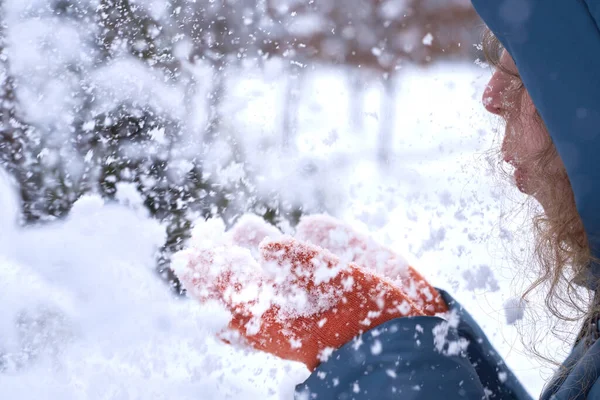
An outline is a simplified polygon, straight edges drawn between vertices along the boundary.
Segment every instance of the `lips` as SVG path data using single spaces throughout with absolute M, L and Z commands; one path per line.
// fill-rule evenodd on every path
M 525 171 L 521 168 L 516 167 L 513 176 L 514 176 L 514 180 L 517 187 L 521 192 L 526 193 L 526 180 L 527 176 Z
M 514 157 L 512 156 L 504 155 L 504 156 L 503 160 L 508 164 L 516 168 L 518 168 L 518 166 L 516 162 Z
M 524 168 L 518 164 L 512 156 L 504 155 L 503 159 L 506 163 L 510 165 L 514 168 L 513 175 L 514 183 L 521 192 L 526 193 L 525 188 L 527 174 Z

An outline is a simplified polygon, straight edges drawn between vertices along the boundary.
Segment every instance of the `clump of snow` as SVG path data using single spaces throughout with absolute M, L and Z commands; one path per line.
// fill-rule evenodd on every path
M 188 246 L 200 249 L 208 249 L 219 246 L 231 244 L 229 240 L 225 235 L 225 231 L 226 229 L 224 221 L 220 218 L 211 218 L 207 220 L 199 219 L 194 224 L 191 233 L 191 237 L 189 241 Z
M 447 314 L 447 320 L 440 323 L 433 327 L 434 345 L 436 350 L 445 355 L 457 355 L 465 351 L 469 344 L 468 340 L 464 338 L 460 338 L 457 340 L 448 340 L 448 334 L 451 329 L 456 329 L 460 321 L 460 317 L 458 316 L 457 312 L 453 310 Z
M 340 258 L 345 263 L 352 263 L 373 271 L 395 282 L 408 296 L 416 305 L 429 311 L 434 297 L 432 290 L 427 283 L 408 263 L 403 257 L 390 249 L 378 243 L 368 236 L 357 232 L 353 227 L 327 215 L 322 214 L 303 216 L 296 229 L 296 238 L 317 245 L 330 251 Z M 406 304 L 398 309 L 406 315 L 410 305 Z
M 156 128 L 152 129 L 149 133 L 149 135 L 151 139 L 157 142 L 161 145 L 166 145 L 168 140 L 165 134 L 165 129 L 161 127 L 162 128 Z
M 241 216 L 230 230 L 227 230 L 225 223 L 222 218 L 216 217 L 205 220 L 201 218 L 194 222 L 188 246 L 198 249 L 209 249 L 221 246 L 236 246 L 248 249 L 254 258 L 258 260 L 258 249 L 261 242 L 266 239 L 276 239 L 282 236 L 281 231 L 276 227 L 268 223 L 262 218 L 254 214 L 247 213 Z
M 387 0 L 383 1 L 379 7 L 379 13 L 384 19 L 389 20 L 394 20 L 401 17 L 403 12 L 406 12 L 407 4 L 406 0 Z
M 446 240 L 446 227 L 441 227 L 437 229 L 430 223 L 430 230 L 429 237 L 422 242 L 420 249 L 418 252 L 419 256 L 425 252 L 434 250 L 438 249 L 442 247 L 442 243 Z
M 231 230 L 226 232 L 224 222 L 219 218 L 198 221 L 193 229 L 189 247 L 175 254 L 172 261 L 172 268 L 190 294 L 201 301 L 217 300 L 237 314 L 249 314 L 254 317 L 246 324 L 247 335 L 257 334 L 261 328 L 261 317 L 266 311 L 275 306 L 277 319 L 284 320 L 300 316 L 313 315 L 329 308 L 340 299 L 345 289 L 344 285 L 321 285 L 336 277 L 346 266 L 338 261 L 331 253 L 318 247 L 302 244 L 288 236 L 284 236 L 274 227 L 252 215 L 244 215 Z
M 325 347 L 327 348 L 322 349 L 319 354 L 318 357 L 319 360 L 323 362 L 327 361 L 331 356 L 336 349 L 329 347 Z
M 508 378 L 508 376 L 507 372 L 500 372 L 498 373 L 498 377 L 500 381 L 500 382 L 505 383 Z
M 67 316 L 74 314 L 75 308 L 72 296 L 59 290 L 46 282 L 32 270 L 2 257 L 0 261 L 0 301 L 2 305 L 0 312 L 0 371 L 13 371 L 24 368 L 34 360 L 45 357 L 52 359 L 58 357 L 59 353 L 67 346 L 75 332 L 74 327 Z
M 137 189 L 135 183 L 125 182 L 116 182 L 116 191 L 115 198 L 119 203 L 130 207 L 134 209 L 141 209 L 143 206 L 144 200 L 140 193 Z
M 322 33 L 325 28 L 328 24 L 328 21 L 322 16 L 315 13 L 313 14 L 299 15 L 290 21 L 288 26 L 288 30 L 294 37 L 303 38 L 309 37 L 316 34 Z
M 224 184 L 233 184 L 242 180 L 247 177 L 242 163 L 237 163 L 233 162 L 228 165 L 222 168 L 218 168 L 217 173 L 219 177 L 219 181 Z
M 269 280 L 277 283 L 276 294 L 273 302 L 278 306 L 280 315 L 283 318 L 314 315 L 330 308 L 342 299 L 345 288 L 341 282 L 325 284 L 349 268 L 342 263 L 329 251 L 297 241 L 289 236 L 284 236 L 276 241 L 264 241 L 260 246 L 261 264 L 265 270 Z
M 222 299 L 229 305 L 233 306 L 250 302 L 258 299 L 259 291 L 257 287 L 261 282 L 261 268 L 251 255 L 248 250 L 234 246 L 225 246 L 221 245 L 213 248 L 193 248 L 181 251 L 175 254 L 172 261 L 172 269 L 178 276 L 188 291 L 193 293 L 196 297 L 202 300 L 215 299 Z
M 258 258 L 258 251 L 259 245 L 265 238 L 276 239 L 282 236 L 282 232 L 276 227 L 268 223 L 262 218 L 254 214 L 243 214 L 238 220 L 228 233 L 230 239 L 233 244 L 249 249 L 255 258 Z
M 506 317 L 506 322 L 508 325 L 512 325 L 521 320 L 524 316 L 526 305 L 525 301 L 522 298 L 514 297 L 507 300 L 504 305 L 504 309 Z
M 423 45 L 427 46 L 431 46 L 433 41 L 433 36 L 431 33 L 427 33 L 423 38 L 422 41 Z
M 372 345 L 371 348 L 371 353 L 374 355 L 378 355 L 382 353 L 383 348 L 382 344 L 380 340 L 375 340 Z
M 306 241 L 329 250 L 336 255 L 344 262 L 353 262 L 361 266 L 372 269 L 392 279 L 407 276 L 409 266 L 407 261 L 401 256 L 379 244 L 369 237 L 358 232 L 352 227 L 330 216 L 323 214 L 303 216 L 296 229 L 295 237 L 299 240 Z
M 466 289 L 470 291 L 479 290 L 477 289 L 488 290 L 494 292 L 499 290 L 499 286 L 490 267 L 486 265 L 482 265 L 472 270 L 465 270 L 462 275 L 466 282 Z

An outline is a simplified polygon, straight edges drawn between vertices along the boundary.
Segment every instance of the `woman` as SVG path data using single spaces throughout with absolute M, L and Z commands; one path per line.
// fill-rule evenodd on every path
M 403 264 L 393 255 L 342 229 L 342 248 L 318 234 L 336 222 L 319 220 L 300 226 L 300 240 L 277 237 L 261 244 L 255 258 L 242 251 L 232 251 L 231 243 L 256 250 L 259 242 L 241 243 L 232 235 L 228 240 L 206 246 L 200 244 L 180 256 L 177 272 L 192 295 L 202 300 L 217 298 L 233 311 L 232 327 L 249 345 L 284 358 L 303 362 L 313 371 L 307 381 L 297 387 L 297 399 L 529 399 L 528 394 L 498 356 L 477 324 L 447 293 L 433 289 L 410 268 L 395 282 L 372 273 L 366 265 L 385 252 L 384 270 Z M 502 151 L 505 161 L 515 166 L 515 180 L 520 190 L 534 197 L 543 206 L 544 214 L 534 220 L 537 228 L 537 254 L 542 271 L 533 286 L 548 284 L 547 303 L 551 312 L 561 319 L 581 318 L 584 325 L 571 353 L 546 388 L 541 399 L 600 399 L 600 351 L 597 298 L 583 298 L 575 285 L 584 285 L 593 295 L 600 275 L 597 259 L 600 251 L 600 212 L 595 208 L 600 188 L 600 169 L 594 163 L 600 141 L 600 4 L 587 0 L 552 2 L 545 0 L 472 0 L 477 10 L 504 49 L 490 57 L 497 68 L 482 98 L 486 109 L 507 121 Z M 306 241 L 314 242 L 355 263 L 347 265 Z M 275 231 L 252 236 L 256 238 L 279 236 Z M 486 44 L 489 50 L 495 42 L 491 38 Z

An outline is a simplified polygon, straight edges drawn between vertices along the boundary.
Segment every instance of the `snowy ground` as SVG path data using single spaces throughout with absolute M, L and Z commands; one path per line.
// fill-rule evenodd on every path
M 214 339 L 213 334 L 227 324 L 227 314 L 213 306 L 201 307 L 190 301 L 173 299 L 152 273 L 154 253 L 164 239 L 163 228 L 148 218 L 125 187 L 121 188 L 125 205 L 104 203 L 90 196 L 79 201 L 68 219 L 42 228 L 24 229 L 15 227 L 17 211 L 13 190 L 4 181 L 0 188 L 0 369 L 0 398 L 27 399 L 47 398 L 58 399 L 291 399 L 294 386 L 308 375 L 302 366 L 231 348 Z M 269 188 L 288 193 L 299 190 L 319 188 L 326 204 L 337 203 L 337 216 L 396 249 L 437 286 L 448 290 L 470 311 L 532 394 L 537 395 L 549 371 L 523 353 L 515 327 L 508 325 L 503 305 L 522 288 L 518 276 L 527 266 L 513 266 L 505 248 L 517 249 L 523 243 L 506 232 L 521 222 L 501 217 L 501 208 L 516 206 L 521 196 L 491 174 L 495 161 L 490 161 L 485 153 L 493 144 L 492 121 L 483 112 L 478 100 L 490 71 L 472 65 L 446 64 L 427 70 L 406 70 L 399 77 L 392 159 L 386 169 L 377 164 L 375 154 L 380 92 L 376 82 L 365 93 L 365 124 L 361 133 L 348 128 L 347 86 L 339 72 L 323 70 L 308 75 L 303 83 L 297 142 L 298 156 L 272 154 L 272 159 L 263 159 L 263 177 Z M 262 137 L 272 135 L 277 126 L 271 113 L 280 96 L 278 82 L 253 77 L 235 83 L 236 95 L 226 103 L 233 117 L 228 128 L 237 131 L 248 149 Z M 319 172 L 299 182 L 297 167 L 309 157 Z

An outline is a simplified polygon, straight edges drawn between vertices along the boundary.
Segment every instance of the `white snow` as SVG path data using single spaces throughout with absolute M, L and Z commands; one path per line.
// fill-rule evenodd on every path
M 466 289 L 469 290 L 484 289 L 488 289 L 493 292 L 500 290 L 497 281 L 495 280 L 493 272 L 488 265 L 481 265 L 471 270 L 463 271 L 463 277 L 466 283 Z
M 504 309 L 506 316 L 506 323 L 509 325 L 513 325 L 524 317 L 526 305 L 522 298 L 514 297 L 507 300 L 504 305 Z
M 107 204 L 96 197 L 88 196 L 78 202 L 67 220 L 36 228 L 19 228 L 15 225 L 16 213 L 9 214 L 10 207 L 3 209 L 1 231 L 3 252 L 0 258 L 0 370 L 0 398 L 28 399 L 41 398 L 66 399 L 178 399 L 267 398 L 274 392 L 290 394 L 294 384 L 307 375 L 303 367 L 281 362 L 261 354 L 246 354 L 219 341 L 214 335 L 226 326 L 230 315 L 213 302 L 201 307 L 198 303 L 174 298 L 153 271 L 155 252 L 164 240 L 164 229 L 139 210 L 133 210 L 117 204 Z M 3 201 L 14 204 L 15 192 L 3 180 L 0 190 Z M 278 385 L 291 380 L 280 392 Z
M 522 237 L 501 235 L 518 227 L 523 218 L 501 219 L 502 199 L 521 199 L 516 191 L 498 183 L 491 171 L 496 161 L 486 158 L 485 151 L 494 145 L 494 132 L 479 100 L 488 71 L 471 65 L 443 64 L 421 70 L 405 67 L 398 78 L 395 127 L 390 164 L 384 167 L 376 162 L 379 106 L 384 99 L 377 81 L 365 86 L 363 131 L 348 127 L 350 89 L 340 71 L 327 68 L 306 72 L 301 91 L 295 154 L 257 151 L 261 141 L 278 135 L 272 112 L 280 101 L 282 77 L 275 74 L 232 74 L 230 98 L 223 108 L 230 113 L 229 127 L 248 150 L 247 166 L 258 174 L 257 193 L 273 193 L 306 206 L 304 210 L 335 209 L 337 217 L 395 252 L 437 286 L 446 289 L 469 310 L 531 393 L 538 394 L 550 369 L 543 370 L 531 356 L 524 356 L 517 332 L 504 315 L 506 301 L 519 295 L 522 288 L 513 281 L 526 266 L 513 264 L 505 249 L 522 247 Z M 0 370 L 0 398 L 121 399 L 223 399 L 263 399 L 292 398 L 293 387 L 308 376 L 304 367 L 252 351 L 243 350 L 222 344 L 214 335 L 228 324 L 229 314 L 212 302 L 202 306 L 193 301 L 174 298 L 154 274 L 155 254 L 164 241 L 164 228 L 147 216 L 138 206 L 132 187 L 118 186 L 117 203 L 107 203 L 93 195 L 80 199 L 67 219 L 29 228 L 19 228 L 13 189 L 4 182 L 0 188 L 0 297 L 4 307 L 0 313 Z M 160 77 L 139 74 L 136 60 L 108 65 L 93 78 L 105 93 L 104 103 L 113 95 L 134 97 L 168 111 L 181 112 L 181 95 L 177 89 L 163 85 Z M 204 248 L 229 241 L 222 220 L 196 225 L 190 246 Z M 236 165 L 222 171 L 224 180 L 235 181 L 244 176 Z M 51 117 L 44 113 L 45 102 L 34 102 L 33 113 L 43 122 Z M 268 237 L 280 234 L 272 230 L 240 247 L 251 247 Z M 124 87 L 118 94 L 109 81 L 125 69 L 129 70 L 113 83 Z M 337 231 L 329 239 L 341 244 L 350 238 Z M 449 351 L 458 352 L 465 343 L 456 343 Z M 561 342 L 550 342 L 563 352 L 566 346 Z M 336 141 L 329 141 L 332 131 L 338 132 Z M 52 90 L 59 99 L 64 88 Z M 265 70 L 280 71 L 270 63 Z M 24 99 L 36 99 L 35 92 Z
M 374 355 L 378 355 L 382 353 L 383 348 L 382 344 L 380 340 L 375 340 L 371 346 L 371 353 Z
M 433 36 L 431 33 L 427 33 L 423 38 L 422 41 L 423 45 L 427 46 L 431 46 L 433 42 L 434 37 Z

